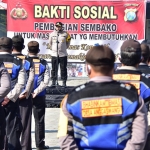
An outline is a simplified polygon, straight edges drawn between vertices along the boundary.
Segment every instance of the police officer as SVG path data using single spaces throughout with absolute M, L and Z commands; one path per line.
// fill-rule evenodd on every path
M 51 58 L 52 64 L 51 76 L 52 80 L 52 86 L 55 86 L 57 78 L 58 69 L 58 65 L 60 62 L 61 78 L 63 80 L 63 84 L 61 85 L 66 86 L 67 74 L 67 53 L 66 49 L 68 48 L 70 44 L 71 38 L 68 32 L 64 31 L 63 32 L 62 26 L 64 25 L 60 22 L 56 22 L 55 26 L 55 30 L 51 33 L 49 39 L 49 43 L 52 49 L 52 60 Z M 58 51 L 58 57 L 57 54 L 57 49 Z M 58 64 L 57 62 L 58 59 Z
M 147 40 L 144 40 L 140 43 L 142 44 L 146 44 L 149 48 L 150 50 L 150 40 L 146 39 Z M 148 61 L 148 65 L 150 68 L 150 55 Z
M 45 116 L 45 100 L 46 88 L 48 85 L 50 77 L 49 72 L 49 68 L 47 63 L 46 60 L 42 59 L 41 59 L 36 55 L 38 54 L 40 50 L 39 49 L 39 43 L 35 41 L 31 41 L 28 43 L 29 57 L 31 57 L 34 63 L 35 68 L 34 85 L 34 89 L 32 94 L 33 100 L 33 112 L 35 120 L 35 139 L 37 150 L 49 149 L 49 146 L 45 146 L 44 137 L 45 139 L 45 120 L 44 122 Z
M 4 138 L 6 133 L 5 129 L 6 127 L 5 114 L 4 107 L 2 106 L 5 102 L 5 101 L 3 102 L 4 99 L 6 95 L 10 92 L 11 88 L 11 84 L 10 77 L 6 68 L 5 68 L 3 63 L 1 61 L 0 64 L 0 84 L 1 82 L 0 91 L 0 150 L 3 150 L 4 148 Z
M 141 61 L 138 67 L 138 71 L 139 70 L 147 75 L 147 77 L 150 77 L 150 70 L 148 65 L 148 61 L 150 54 L 150 50 L 148 45 L 143 43 L 142 45 L 141 43 L 141 52 L 142 56 Z
M 4 62 L 4 64 L 7 69 L 9 74 L 10 74 L 11 82 L 12 87 L 11 90 L 4 99 L 3 103 L 1 104 L 4 106 L 6 115 L 6 139 L 5 150 L 7 149 L 10 150 L 21 150 L 20 140 L 20 136 L 22 128 L 21 119 L 19 111 L 19 105 L 18 100 L 17 100 L 24 87 L 26 81 L 25 76 L 25 71 L 23 67 L 23 63 L 22 60 L 12 55 L 11 56 L 12 48 L 12 39 L 11 39 L 7 37 L 1 37 L 0 40 L 0 61 Z
M 100 46 L 95 46 L 89 50 L 86 56 L 87 68 L 88 74 L 91 80 L 87 83 L 77 87 L 63 99 L 62 104 L 62 109 L 60 109 L 64 112 L 60 114 L 60 122 L 58 134 L 59 139 L 60 143 L 61 149 L 65 150 L 69 150 L 73 149 L 75 150 L 98 149 L 104 150 L 105 149 L 110 150 L 114 149 L 123 150 L 142 150 L 144 146 L 146 140 L 147 130 L 147 115 L 146 108 L 142 99 L 138 95 L 137 90 L 130 84 L 125 84 L 113 81 L 112 77 L 114 69 L 115 56 L 112 50 L 108 47 L 102 45 Z
M 19 104 L 21 119 L 23 127 L 22 133 L 21 136 L 21 142 L 22 150 L 31 150 L 31 127 L 32 109 L 32 105 L 31 92 L 33 88 L 34 76 L 34 68 L 32 58 L 28 57 L 30 56 L 25 56 L 21 53 L 25 46 L 24 45 L 24 39 L 19 35 L 12 37 L 13 47 L 13 49 L 12 54 L 17 57 L 23 60 L 24 62 L 24 68 L 26 71 L 27 77 L 27 81 L 25 89 L 22 92 L 19 97 Z
M 115 80 L 123 81 L 125 82 L 129 82 L 135 86 L 138 91 L 139 95 L 143 98 L 146 105 L 149 110 L 150 94 L 150 84 L 149 79 L 145 76 L 147 75 L 143 73 L 136 69 L 141 61 L 142 57 L 141 59 L 142 54 L 141 50 L 141 46 L 139 42 L 131 39 L 130 40 L 126 40 L 122 45 L 120 49 L 121 53 L 121 56 L 120 60 L 122 64 L 122 66 L 115 72 L 114 76 L 113 76 Z

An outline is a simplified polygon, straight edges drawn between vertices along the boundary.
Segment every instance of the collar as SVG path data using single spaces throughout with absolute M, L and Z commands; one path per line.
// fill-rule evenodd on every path
M 108 76 L 97 76 L 92 78 L 88 81 L 101 82 L 111 82 L 113 80 L 112 77 Z
M 0 52 L 0 54 L 11 54 L 8 52 Z
M 30 54 L 27 56 L 32 57 L 39 57 L 36 55 L 32 55 Z
M 147 67 L 147 64 L 145 63 L 141 63 L 138 65 L 146 65 Z
M 12 54 L 23 54 L 20 52 L 12 52 Z
M 132 66 L 122 66 L 117 69 L 119 70 L 137 70 L 137 68 Z

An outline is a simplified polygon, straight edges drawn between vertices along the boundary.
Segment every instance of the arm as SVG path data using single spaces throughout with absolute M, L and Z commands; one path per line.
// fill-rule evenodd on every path
M 67 50 L 69 48 L 71 40 L 71 37 L 69 33 L 67 32 L 66 44 Z
M 0 89 L 0 100 L 4 98 L 9 92 L 11 89 L 11 83 L 10 76 L 7 71 L 7 69 L 3 66 L 5 65 L 1 65 L 0 70 L 0 84 L 1 82 Z
M 33 65 L 30 69 L 29 73 L 29 77 L 27 82 L 25 90 L 24 89 L 23 94 L 22 92 L 20 96 L 23 96 L 24 93 L 27 93 L 25 95 L 26 99 L 28 99 L 32 91 L 34 82 L 34 76 L 35 72 L 34 67 Z
M 59 126 L 58 133 L 57 137 L 59 137 L 59 141 L 61 149 L 62 150 L 79 150 L 77 146 L 76 141 L 75 142 L 74 137 L 66 133 L 69 131 L 71 133 L 73 133 L 73 128 L 71 124 L 72 123 L 68 124 L 70 123 L 68 122 L 72 122 L 72 118 L 71 114 L 67 111 L 66 104 L 67 100 L 67 96 L 66 96 L 63 101 L 63 104 L 61 109 L 60 110 L 60 115 Z
M 135 119 L 133 121 L 132 128 L 131 139 L 128 141 L 124 150 L 143 150 L 146 140 L 148 131 L 148 125 L 147 114 L 147 110 L 144 103 L 143 99 L 140 96 L 139 101 L 139 107 L 135 115 Z
M 26 73 L 24 68 L 19 71 L 18 80 L 14 88 L 10 91 L 6 97 L 10 100 L 14 102 L 16 102 L 16 100 L 17 100 L 25 85 L 26 81 Z
M 39 86 L 34 90 L 34 94 L 33 99 L 35 97 L 44 90 L 45 90 L 49 83 L 50 77 L 49 71 L 50 73 L 49 68 L 49 67 L 50 66 L 46 65 L 46 69 L 44 75 L 44 80 L 42 81 L 41 82 Z

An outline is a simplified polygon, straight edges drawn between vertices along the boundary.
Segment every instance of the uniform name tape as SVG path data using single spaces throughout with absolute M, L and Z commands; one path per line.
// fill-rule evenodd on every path
M 118 115 L 122 114 L 122 99 L 120 98 L 111 98 L 107 99 L 91 100 L 82 101 L 82 117 L 90 117 L 105 116 Z
M 121 115 L 122 113 L 122 108 L 120 107 L 110 107 L 106 108 L 102 108 L 90 109 L 82 110 L 82 117 L 91 117 L 106 116 L 117 115 Z
M 140 75 L 128 74 L 114 74 L 113 77 L 114 80 L 135 80 L 140 81 Z
M 25 59 L 25 56 L 16 56 L 21 59 Z
M 40 60 L 38 59 L 33 59 L 33 62 L 40 62 Z

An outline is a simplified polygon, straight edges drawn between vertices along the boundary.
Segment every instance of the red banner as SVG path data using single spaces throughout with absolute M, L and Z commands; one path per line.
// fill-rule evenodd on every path
M 113 48 L 116 54 L 118 52 L 121 42 L 130 38 L 138 40 L 144 39 L 145 25 L 145 5 L 144 1 L 119 1 L 115 2 L 111 1 L 77 1 L 73 0 L 69 1 L 60 1 L 46 0 L 48 1 L 40 0 L 29 0 L 31 1 L 23 0 L 8 0 L 8 11 L 7 15 L 8 21 L 8 35 L 11 36 L 18 34 L 21 34 L 27 41 L 31 40 L 35 40 L 42 41 L 41 44 L 44 45 L 44 41 L 48 46 L 49 33 L 53 31 L 55 27 L 55 22 L 59 21 L 64 23 L 64 30 L 68 31 L 71 35 L 72 39 L 71 46 L 68 53 L 70 54 L 82 53 L 86 54 L 82 44 L 85 44 L 90 46 L 95 43 L 99 43 L 106 44 Z M 47 54 L 49 51 L 46 50 L 51 48 L 49 47 L 41 47 L 45 49 L 42 53 Z

